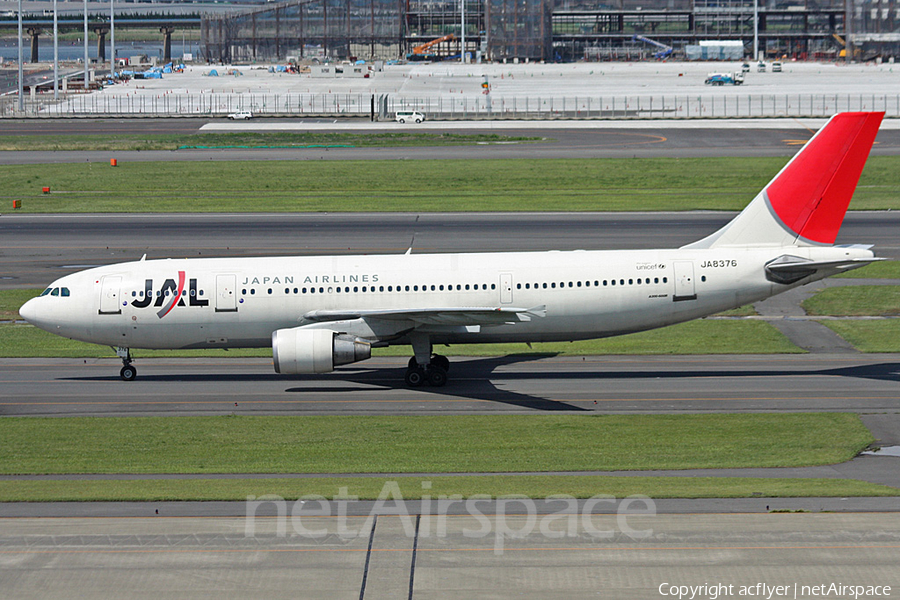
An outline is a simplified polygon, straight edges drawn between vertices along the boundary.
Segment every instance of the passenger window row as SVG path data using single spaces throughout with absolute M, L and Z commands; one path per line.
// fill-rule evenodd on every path
M 344 293 L 421 292 L 450 291 L 483 291 L 496 289 L 496 284 L 450 284 L 446 285 L 440 284 L 432 284 L 428 285 L 408 285 L 402 286 L 398 285 L 362 286 L 332 286 L 284 288 L 284 294 L 323 294 Z M 241 295 L 256 295 L 256 288 L 247 289 L 241 289 Z M 274 288 L 267 288 L 266 293 L 271 296 L 274 292 Z
M 537 283 L 520 283 L 516 285 L 517 289 L 536 289 L 546 289 L 592 287 L 599 287 L 633 285 L 648 285 L 660 283 L 660 278 L 656 277 L 652 279 L 648 278 L 626 279 L 617 279 L 586 281 L 551 282 Z M 661 277 L 662 284 L 668 282 L 667 277 Z
M 428 284 L 422 285 L 352 286 L 284 287 L 284 295 L 301 294 L 368 293 L 426 292 L 445 291 L 477 291 L 496 290 L 497 284 Z M 652 278 L 647 278 L 613 279 L 540 283 L 516 283 L 516 289 L 553 289 L 614 286 L 663 284 L 668 283 L 668 277 Z M 241 290 L 241 295 L 256 295 L 256 288 L 245 288 Z M 267 288 L 265 293 L 272 296 L 275 292 L 275 288 Z
M 204 290 L 199 290 L 198 292 L 192 289 L 189 293 L 188 290 L 182 290 L 181 296 L 185 298 L 188 294 L 192 297 L 198 296 L 203 297 L 205 293 Z M 155 290 L 155 296 L 158 297 L 162 296 L 167 297 L 174 294 L 175 292 L 171 290 L 166 290 L 163 292 L 160 290 Z M 144 298 L 145 296 L 145 291 L 141 290 L 141 291 L 131 291 L 131 297 Z M 153 298 L 154 293 L 148 294 Z

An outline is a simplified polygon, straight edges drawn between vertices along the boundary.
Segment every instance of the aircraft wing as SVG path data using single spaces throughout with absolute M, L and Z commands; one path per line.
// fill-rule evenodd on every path
M 546 305 L 529 308 L 503 307 L 450 307 L 398 309 L 348 310 L 316 310 L 305 313 L 300 321 L 308 323 L 361 319 L 379 319 L 393 321 L 412 321 L 416 326 L 423 325 L 497 325 L 528 321 L 535 317 L 540 318 L 546 316 Z

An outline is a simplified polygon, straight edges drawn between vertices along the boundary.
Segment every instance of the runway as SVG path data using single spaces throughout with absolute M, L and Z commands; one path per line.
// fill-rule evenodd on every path
M 327 120 L 315 119 L 271 119 L 237 124 L 215 119 L 137 119 L 55 120 L 0 121 L 0 135 L 129 134 L 165 133 L 188 134 L 263 130 L 292 132 L 319 131 L 368 134 L 375 133 L 488 134 L 542 138 L 546 141 L 533 143 L 411 147 L 259 149 L 190 149 L 171 151 L 0 151 L 0 164 L 26 164 L 108 162 L 113 157 L 122 162 L 155 161 L 356 160 L 481 159 L 719 157 L 790 157 L 822 126 L 823 120 L 744 120 L 729 125 L 729 121 L 686 122 L 603 122 L 498 123 L 490 121 L 460 122 L 429 122 L 416 129 L 395 123 L 371 123 L 358 119 Z M 872 152 L 873 157 L 900 154 L 900 123 L 887 122 L 881 127 Z
M 113 359 L 0 359 L 0 416 L 29 415 L 68 416 L 204 415 L 393 414 L 487 414 L 564 412 L 581 413 L 667 413 L 845 411 L 860 413 L 894 413 L 900 408 L 900 364 L 896 355 L 660 356 L 615 356 L 561 357 L 526 355 L 491 358 L 453 358 L 447 387 L 408 389 L 402 380 L 407 358 L 376 358 L 320 376 L 284 376 L 273 373 L 271 359 L 141 359 L 137 351 L 138 379 L 124 384 L 118 377 L 119 362 Z
M 584 508 L 551 516 L 524 512 L 521 503 L 504 505 L 505 512 L 490 513 L 490 503 L 481 502 L 477 513 L 434 517 L 405 514 L 351 517 L 308 516 L 301 511 L 281 518 L 210 518 L 0 519 L 0 578 L 9 597 L 71 597 L 73 592 L 93 598 L 121 598 L 124 590 L 156 598 L 197 597 L 238 597 L 355 599 L 400 598 L 658 598 L 664 595 L 677 597 L 681 586 L 719 585 L 717 597 L 757 596 L 766 597 L 756 586 L 769 585 L 769 598 L 820 597 L 803 591 L 817 585 L 879 586 L 880 597 L 893 597 L 900 584 L 896 567 L 900 554 L 900 518 L 895 514 L 745 514 L 677 515 L 655 514 L 637 502 L 630 513 L 607 514 Z
M 0 540 L 0 574 L 6 595 L 30 598 L 38 588 L 43 596 L 68 597 L 73 589 L 93 598 L 119 598 L 125 589 L 157 598 L 216 596 L 222 597 L 313 598 L 659 598 L 661 588 L 671 595 L 672 586 L 722 583 L 737 597 L 741 586 L 784 585 L 791 590 L 774 597 L 793 597 L 794 587 L 831 583 L 898 587 L 897 561 L 900 556 L 900 520 L 893 514 L 768 515 L 704 515 L 703 534 L 696 535 L 698 518 L 688 515 L 594 515 L 554 516 L 512 515 L 421 517 L 410 515 L 334 518 L 296 515 L 281 519 L 214 518 L 3 519 Z M 295 527 L 318 535 L 296 535 Z
M 14 287 L 41 287 L 66 274 L 94 266 L 139 259 L 145 252 L 150 259 L 158 258 L 403 253 L 412 245 L 414 253 L 548 250 L 658 248 L 676 247 L 695 241 L 717 230 L 735 215 L 724 212 L 689 212 L 681 213 L 491 213 L 355 214 L 216 214 L 0 215 L 0 289 Z M 900 212 L 850 212 L 846 219 L 836 242 L 874 244 L 877 255 L 900 259 Z

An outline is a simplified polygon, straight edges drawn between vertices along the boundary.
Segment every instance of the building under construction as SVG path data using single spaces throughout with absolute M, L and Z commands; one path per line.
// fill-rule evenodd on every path
M 284 61 L 289 57 L 324 60 L 424 58 L 416 52 L 426 46 L 429 60 L 456 58 L 464 51 L 474 60 L 538 60 L 557 61 L 653 58 L 665 55 L 684 59 L 686 47 L 710 40 L 741 40 L 749 58 L 756 46 L 761 56 L 828 59 L 849 55 L 855 59 L 896 56 L 900 50 L 900 0 L 759 0 L 755 8 L 753 0 L 613 0 L 612 5 L 591 0 L 289 0 L 234 14 L 203 17 L 202 40 L 206 59 L 212 62 Z

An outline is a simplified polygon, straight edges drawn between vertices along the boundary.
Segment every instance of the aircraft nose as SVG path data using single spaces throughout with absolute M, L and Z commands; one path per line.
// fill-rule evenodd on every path
M 38 312 L 37 303 L 37 299 L 33 298 L 25 303 L 19 310 L 21 317 L 30 323 L 34 324 L 37 319 Z

